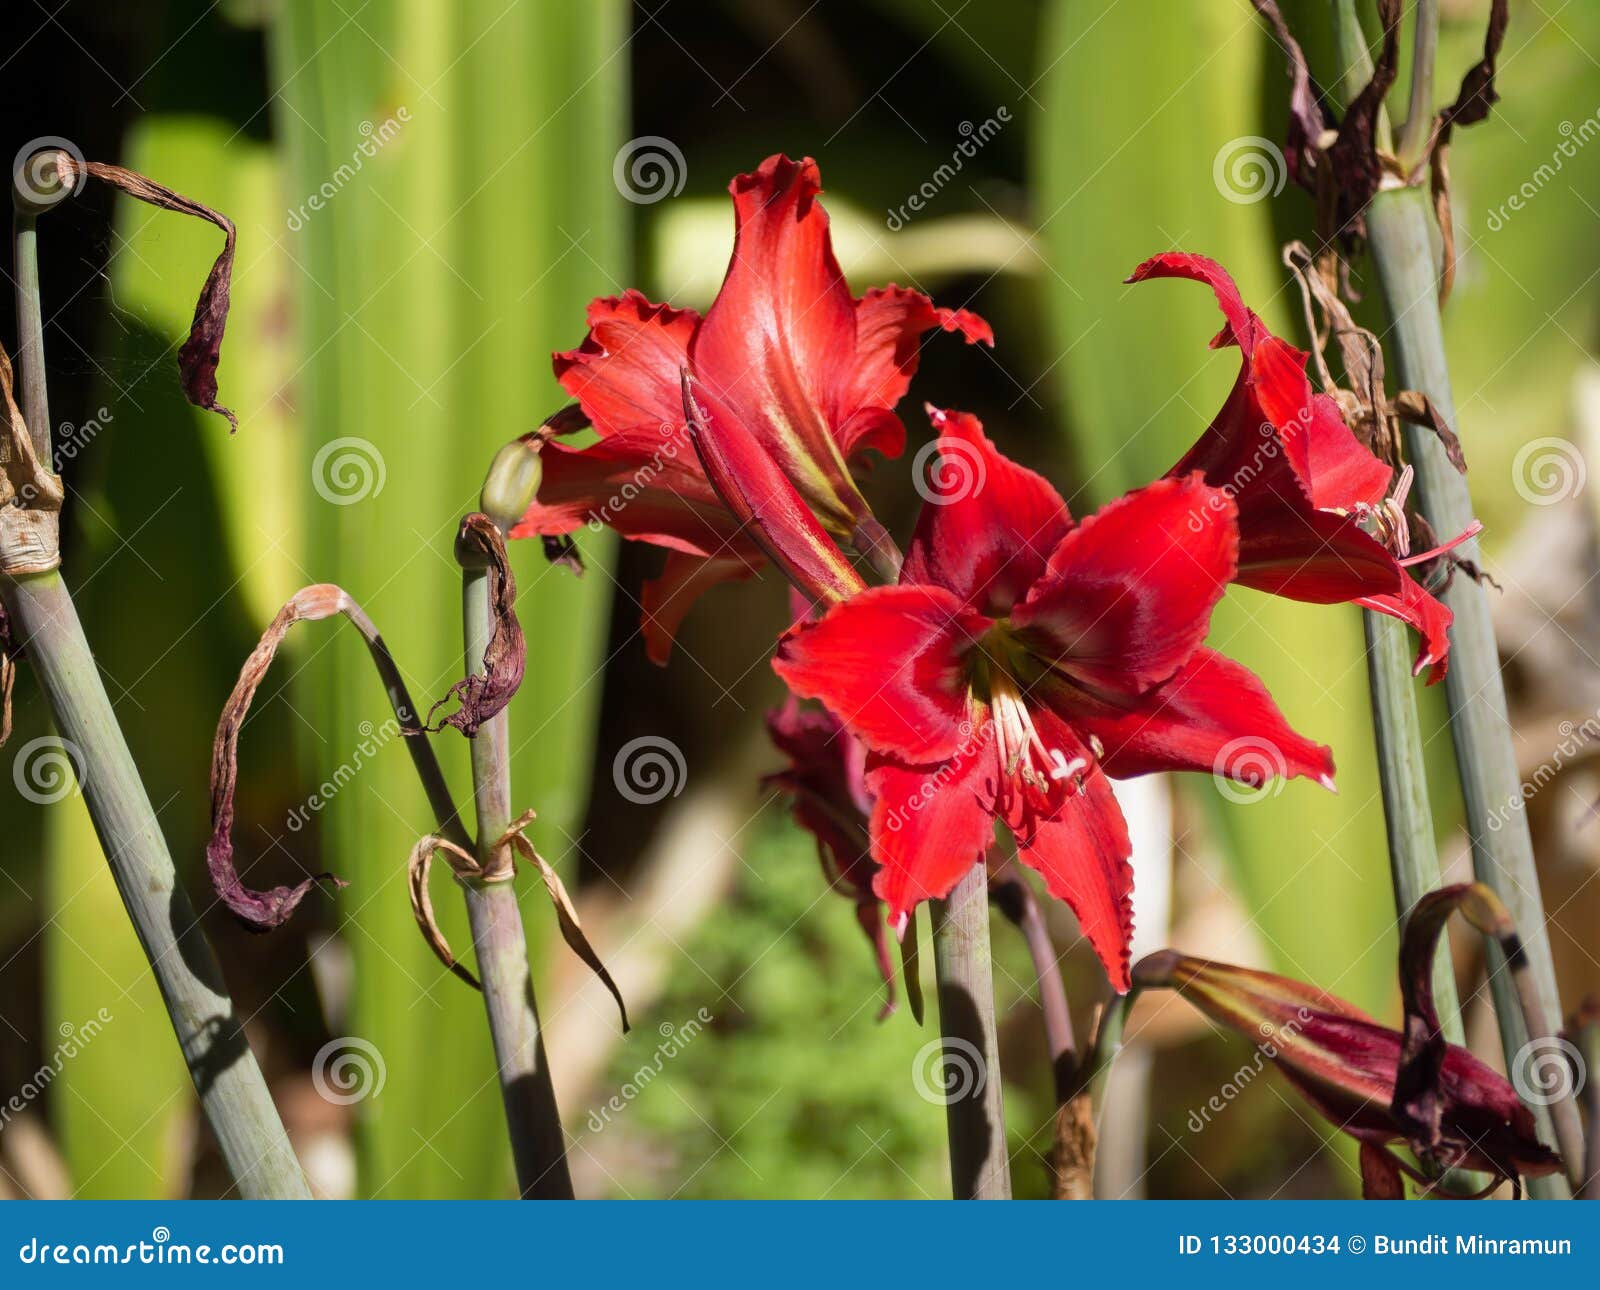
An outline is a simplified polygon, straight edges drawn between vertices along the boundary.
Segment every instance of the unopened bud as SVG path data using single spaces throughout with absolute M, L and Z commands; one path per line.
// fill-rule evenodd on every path
M 480 500 L 480 509 L 504 532 L 509 531 L 526 513 L 534 501 L 542 478 L 542 466 L 539 453 L 540 442 L 536 437 L 528 436 L 509 442 L 498 451 L 487 473 Z

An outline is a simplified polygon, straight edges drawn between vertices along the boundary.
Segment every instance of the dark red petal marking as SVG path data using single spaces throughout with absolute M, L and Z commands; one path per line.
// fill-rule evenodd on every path
M 952 593 L 931 586 L 874 587 L 832 607 L 821 619 L 792 627 L 780 640 L 773 667 L 796 694 L 820 700 L 872 749 L 918 764 L 947 760 L 971 739 L 967 685 L 961 659 L 991 622 L 967 609 Z
M 922 508 L 906 556 L 901 582 L 924 582 L 946 587 L 979 611 L 996 617 L 1005 615 L 1043 575 L 1050 557 L 1073 524 L 1068 508 L 1049 481 L 1000 454 L 972 414 L 928 408 L 938 434 L 938 457 L 928 462 Z

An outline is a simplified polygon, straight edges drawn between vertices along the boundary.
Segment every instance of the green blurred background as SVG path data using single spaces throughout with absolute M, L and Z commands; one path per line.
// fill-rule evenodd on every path
M 1176 246 L 1221 258 L 1271 326 L 1305 344 L 1277 247 L 1310 231 L 1310 206 L 1280 179 L 1286 80 L 1248 0 L 820 0 L 589 0 L 257 0 L 9 6 L 0 96 L 13 147 L 50 135 L 148 174 L 234 217 L 240 248 L 220 381 L 240 433 L 182 403 L 172 368 L 214 234 L 175 217 L 90 193 L 52 214 L 41 238 L 51 393 L 70 493 L 68 566 L 103 670 L 192 893 L 203 897 L 209 740 L 237 667 L 281 600 L 302 582 L 339 581 L 378 621 L 418 697 L 440 695 L 460 671 L 458 587 L 449 544 L 493 450 L 561 405 L 548 353 L 580 342 L 587 299 L 638 285 L 653 298 L 704 309 L 732 245 L 726 182 L 776 150 L 819 159 L 841 260 L 856 292 L 891 279 L 985 314 L 998 335 L 993 354 L 935 338 L 903 412 L 919 439 L 918 399 L 976 410 L 1005 448 L 1049 472 L 1079 513 L 1167 468 L 1200 431 L 1235 377 L 1234 359 L 1205 349 L 1217 325 L 1210 294 L 1181 284 L 1121 285 L 1145 255 Z M 516 549 L 529 677 L 512 710 L 515 788 L 631 1001 L 636 1031 L 621 1041 L 609 1003 L 559 945 L 541 894 L 524 902 L 580 1195 L 930 1197 L 947 1194 L 942 1107 L 923 1096 L 932 1030 L 875 1015 L 882 991 L 849 904 L 825 892 L 811 846 L 755 781 L 775 765 L 758 722 L 779 691 L 764 661 L 784 609 L 775 581 L 722 589 L 693 614 L 665 673 L 644 660 L 636 597 L 660 556 L 585 536 L 583 580 Z M 471 1197 L 510 1194 L 510 1167 L 480 1002 L 434 961 L 411 924 L 403 857 L 430 820 L 358 641 L 322 624 L 291 641 L 249 719 L 241 767 L 239 858 L 259 886 L 331 867 L 351 882 L 270 938 L 249 937 L 214 909 L 206 921 L 300 1154 L 324 1195 Z M 1592 714 L 1594 520 L 1586 494 L 1531 497 L 1519 446 L 1546 436 L 1593 448 L 1600 149 L 1573 148 L 1515 219 L 1490 219 L 1600 106 L 1600 9 L 1516 6 L 1493 121 L 1459 135 L 1453 157 L 1461 267 L 1447 319 L 1463 433 L 1498 579 L 1522 752 L 1546 760 L 1562 720 Z M 1140 794 L 1141 940 L 1288 970 L 1393 1016 L 1393 920 L 1357 615 L 1232 592 L 1211 643 L 1258 669 L 1295 725 L 1336 748 L 1339 795 L 1299 783 L 1247 804 L 1225 801 L 1203 780 Z M 39 805 L 8 793 L 0 808 L 0 1095 L 52 1077 L 0 1131 L 0 1193 L 124 1197 L 221 1194 L 226 1186 L 150 979 L 75 794 Z M 1249 1056 L 1171 1008 L 1138 1017 L 1130 1108 L 1110 1136 L 1110 1195 L 1346 1195 L 1356 1184 L 1348 1162 L 1268 1078 L 1240 1092 L 1213 1134 L 1188 1119 Z M 1571 813 L 1596 795 L 1577 756 L 1533 808 L 1567 997 L 1600 985 L 1577 936 L 1596 925 L 1594 842 Z M 1025 952 L 997 925 L 998 984 L 1017 1192 L 1044 1194 L 1051 1088 Z M 1446 3 L 1441 97 L 1476 55 L 1489 0 Z M 1082 1033 L 1103 985 L 1065 910 L 1051 911 Z M 1433 696 L 1426 703 L 1441 847 L 1458 860 L 1452 769 Z M 671 790 L 641 803 L 618 755 L 639 738 L 671 746 Z M 914 508 L 908 457 L 877 468 L 873 504 L 902 531 Z M 9 764 L 48 726 L 24 666 Z M 1283 7 L 1323 69 L 1329 6 L 1303 0 Z M 458 795 L 468 784 L 460 740 L 439 741 Z M 454 943 L 469 939 L 443 884 L 435 897 Z M 113 1019 L 65 1059 L 61 1047 L 103 1010 Z

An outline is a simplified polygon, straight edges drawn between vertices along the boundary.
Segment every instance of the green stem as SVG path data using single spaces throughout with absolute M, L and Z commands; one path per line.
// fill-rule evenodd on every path
M 58 730 L 76 764 L 85 803 L 123 901 L 150 964 L 208 1121 L 241 1197 L 307 1199 L 310 1192 L 226 988 L 218 963 L 180 884 L 153 809 L 100 678 L 71 597 L 59 572 L 0 580 L 0 594 L 50 705 Z
M 1396 910 L 1401 921 L 1419 899 L 1442 885 L 1411 665 L 1412 650 L 1406 625 L 1384 614 L 1363 612 L 1376 744 Z M 1455 1045 L 1465 1041 L 1448 938 L 1440 937 L 1434 968 L 1434 997 L 1446 1039 Z
M 1500 809 L 1522 801 L 1503 681 L 1486 593 L 1472 578 L 1459 574 L 1442 597 L 1454 616 L 1446 690 L 1475 876 L 1493 889 L 1510 911 L 1523 938 L 1529 969 L 1546 1016 L 1562 1016 L 1530 831 L 1524 811 Z M 1450 427 L 1456 424 L 1437 298 L 1437 269 L 1430 239 L 1431 212 L 1426 192 L 1407 187 L 1378 193 L 1367 212 L 1370 247 L 1391 322 L 1390 337 L 1401 385 L 1425 393 Z M 1408 457 L 1415 469 L 1419 508 L 1441 540 L 1462 532 L 1471 520 L 1472 504 L 1466 481 L 1449 462 L 1442 445 L 1431 431 L 1407 424 L 1405 431 Z M 1490 982 L 1507 1064 L 1515 1064 L 1531 1038 L 1502 948 L 1489 945 Z M 1553 1176 L 1529 1181 L 1531 1195 L 1566 1196 L 1565 1180 Z M 1549 1107 L 1534 1106 L 1542 1139 L 1556 1141 Z M 1460 559 L 1479 561 L 1477 541 L 1469 539 L 1455 550 Z
M 950 1099 L 946 1104 L 953 1196 L 957 1199 L 1010 1199 L 1012 1194 L 1002 1100 L 1002 1085 L 994 1002 L 986 866 L 976 862 L 943 901 L 932 902 L 933 939 L 941 1032 L 944 1045 L 944 1088 Z
M 225 985 L 216 957 L 176 876 L 175 867 L 148 796 L 97 669 L 69 590 L 58 571 L 0 579 L 0 593 L 20 645 L 30 658 L 78 776 L 84 800 L 122 900 L 151 967 L 206 1116 L 241 1197 L 307 1199 L 311 1194 Z M 23 411 L 38 460 L 47 467 L 51 462 L 35 215 L 19 208 L 14 220 L 18 352 Z
M 1407 117 L 1401 128 L 1398 146 L 1400 159 L 1409 167 L 1421 161 L 1431 133 L 1434 73 L 1439 25 L 1439 0 L 1416 0 L 1411 79 Z
M 1446 691 L 1475 875 L 1499 894 L 1523 935 L 1529 971 L 1547 1016 L 1562 1016 L 1527 818 L 1518 810 L 1503 821 L 1497 807 L 1521 800 L 1508 712 L 1488 604 L 1482 587 L 1469 577 L 1457 576 L 1442 597 L 1454 616 Z M 1391 323 L 1387 341 L 1395 355 L 1400 385 L 1426 394 L 1449 426 L 1456 426 L 1437 292 L 1438 273 L 1430 235 L 1432 213 L 1426 191 L 1410 187 L 1379 191 L 1366 212 L 1369 246 Z M 1463 532 L 1473 516 L 1469 488 L 1432 432 L 1408 423 L 1404 429 L 1408 461 L 1414 466 L 1419 508 L 1440 541 Z M 1508 1069 L 1515 1066 L 1531 1037 L 1501 946 L 1489 943 L 1489 980 Z M 1334 24 L 1344 75 L 1341 86 L 1346 103 L 1371 77 L 1371 62 L 1353 0 L 1334 0 Z M 1558 1198 L 1571 1194 L 1564 1178 L 1554 1175 L 1529 1181 L 1530 1195 Z M 1533 1106 L 1542 1140 L 1557 1142 L 1549 1107 Z M 1455 552 L 1463 560 L 1478 561 L 1478 544 L 1471 538 Z M 1387 147 L 1388 123 L 1380 110 L 1377 133 L 1379 149 Z
M 465 886 L 464 890 L 489 1029 L 495 1055 L 520 1195 L 526 1199 L 572 1199 L 574 1194 L 565 1155 L 565 1142 L 531 980 L 524 931 L 513 882 L 502 881 Z M 512 819 L 511 812 L 507 713 L 503 711 L 482 726 L 470 742 L 480 865 L 493 870 L 504 860 L 494 852 Z M 464 566 L 462 602 L 467 673 L 482 672 L 494 624 L 488 569 Z

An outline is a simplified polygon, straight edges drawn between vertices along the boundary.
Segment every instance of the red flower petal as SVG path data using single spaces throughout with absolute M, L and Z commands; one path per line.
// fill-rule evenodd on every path
M 1097 737 L 1103 749 L 1099 761 L 1108 774 L 1120 778 L 1161 771 L 1181 770 L 1220 773 L 1257 786 L 1274 777 L 1308 776 L 1332 788 L 1334 767 L 1331 749 L 1303 738 L 1290 727 L 1259 678 L 1250 669 L 1202 646 L 1172 679 L 1119 707 L 1077 699 L 1070 701 L 1069 717 L 1079 730 Z M 1048 701 L 1052 691 L 1041 691 Z
M 986 773 L 993 762 L 992 740 L 985 734 L 967 740 L 954 756 L 937 766 L 910 767 L 880 760 L 869 763 L 868 784 L 877 797 L 870 824 L 874 859 L 881 865 L 873 884 L 875 892 L 888 906 L 889 922 L 897 925 L 921 900 L 944 897 L 980 858 L 993 839 L 994 818 L 980 795 L 993 789 Z
M 967 609 L 955 595 L 934 586 L 875 587 L 833 606 L 821 619 L 795 625 L 780 640 L 772 666 L 797 695 L 819 699 L 871 748 L 919 765 L 945 761 L 971 740 L 967 687 L 960 658 L 991 624 L 989 620 Z
M 644 583 L 641 592 L 641 627 L 650 661 L 664 666 L 669 658 L 678 628 L 698 598 L 712 587 L 727 581 L 748 579 L 760 568 L 760 553 L 704 558 L 675 551 L 668 554 L 661 576 Z
M 512 537 L 569 534 L 589 524 L 609 526 L 628 538 L 703 556 L 728 555 L 730 544 L 753 554 L 751 544 L 740 536 L 737 524 L 706 479 L 691 444 L 681 429 L 664 438 L 654 427 L 642 427 L 617 432 L 580 450 L 552 440 L 539 445 L 543 473 L 535 502 L 511 532 Z
M 1044 743 L 1060 752 L 1068 764 L 1083 761 L 1052 818 L 1011 821 L 1017 840 L 1019 858 L 1042 875 L 1050 893 L 1072 907 L 1082 931 L 1101 960 L 1114 989 L 1123 994 L 1129 987 L 1129 949 L 1132 933 L 1132 889 L 1131 844 L 1124 819 L 1108 781 L 1071 728 L 1050 713 L 1035 713 L 1035 721 Z
M 938 435 L 939 458 L 929 464 L 924 503 L 905 560 L 901 583 L 929 583 L 947 588 L 979 611 L 997 617 L 1005 615 L 1043 575 L 1051 555 L 1073 525 L 1070 514 L 1059 494 L 1044 478 L 1002 456 L 984 434 L 978 418 L 966 413 L 928 408 Z
M 1422 638 L 1413 670 L 1414 675 L 1428 669 L 1428 685 L 1435 684 L 1446 675 L 1449 645 L 1448 630 L 1453 620 L 1453 614 L 1445 605 L 1430 594 L 1411 576 L 1402 573 L 1398 594 L 1363 597 L 1354 603 L 1399 619 L 1418 631 Z
M 698 390 L 684 376 L 682 396 L 689 433 L 707 479 L 740 530 L 772 559 L 796 588 L 815 601 L 825 603 L 843 599 L 865 588 L 864 582 L 788 478 L 754 436 L 723 412 L 698 405 Z
M 1253 351 L 1257 340 L 1268 333 L 1258 317 L 1246 307 L 1233 279 L 1216 261 L 1196 254 L 1171 252 L 1157 255 L 1140 264 L 1125 281 L 1131 284 L 1157 278 L 1182 278 L 1208 284 L 1213 290 L 1228 323 L 1211 342 L 1212 349 L 1237 343 L 1248 357 Z
M 1312 604 L 1345 603 L 1363 596 L 1397 593 L 1405 576 L 1391 552 L 1361 528 L 1355 517 L 1288 504 L 1275 499 L 1251 508 L 1248 526 L 1242 525 L 1237 582 L 1259 590 Z
M 701 319 L 694 312 L 651 303 L 638 291 L 630 290 L 617 297 L 595 299 L 588 308 L 589 333 L 578 349 L 553 355 L 555 375 L 565 389 L 577 399 L 602 437 L 633 429 L 649 429 L 661 438 L 665 427 L 682 427 L 679 373 L 688 360 L 689 346 Z
M 894 408 L 906 392 L 918 366 L 924 333 L 936 327 L 962 335 L 969 344 L 995 344 L 991 327 L 983 318 L 969 311 L 936 307 L 925 295 L 893 285 L 869 290 L 855 305 L 856 327 L 856 362 L 839 394 L 836 410 L 840 447 L 848 461 L 870 447 L 892 458 L 904 448 L 904 429 L 891 414 L 886 420 L 882 412 Z M 889 422 L 899 429 L 898 442 Z
M 690 366 L 715 403 L 750 432 L 798 487 L 826 525 L 847 533 L 866 507 L 851 480 L 829 419 L 836 406 L 835 392 L 851 373 L 856 351 L 855 304 L 832 251 L 827 214 L 816 199 L 821 190 L 817 166 L 809 157 L 798 162 L 781 155 L 769 158 L 753 173 L 737 176 L 729 187 L 735 202 L 736 242 L 727 277 L 692 342 Z
M 1011 622 L 1058 671 L 1096 689 L 1135 693 L 1172 676 L 1197 648 L 1208 630 L 1211 611 L 1234 575 L 1238 551 L 1235 504 L 1226 494 L 1193 477 L 1161 480 L 1109 504 L 1065 536 L 1052 555 L 1044 577 L 1011 616 Z

